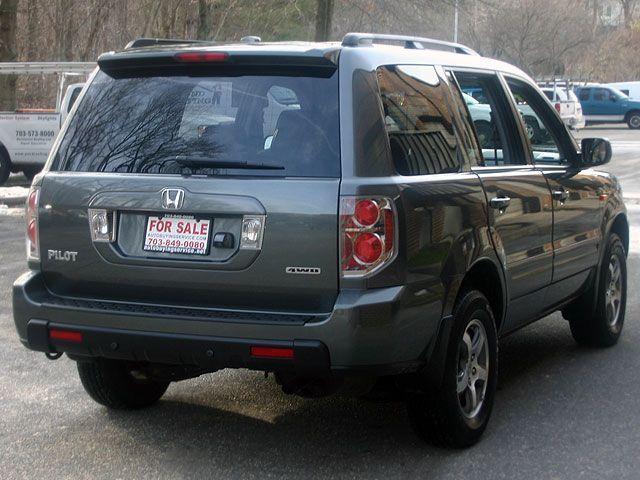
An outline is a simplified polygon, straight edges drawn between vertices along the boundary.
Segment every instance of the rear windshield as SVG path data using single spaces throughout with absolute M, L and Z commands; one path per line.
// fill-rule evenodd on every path
M 52 169 L 66 171 L 165 174 L 246 175 L 340 177 L 339 134 L 338 73 L 334 72 L 327 78 L 312 76 L 243 75 L 230 77 L 178 75 L 113 78 L 101 70 L 96 76 L 84 96 L 68 126 L 53 160 Z

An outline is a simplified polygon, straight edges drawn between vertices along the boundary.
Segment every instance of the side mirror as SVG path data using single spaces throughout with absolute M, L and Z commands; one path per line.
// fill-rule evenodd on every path
M 611 160 L 612 154 L 612 148 L 608 139 L 602 138 L 584 138 L 581 142 L 581 168 L 588 168 L 606 164 Z
M 610 96 L 610 101 L 615 103 L 617 101 L 617 97 L 613 96 Z

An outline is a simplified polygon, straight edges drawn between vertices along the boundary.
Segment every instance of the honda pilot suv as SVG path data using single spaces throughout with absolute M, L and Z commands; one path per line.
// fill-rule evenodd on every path
M 412 37 L 349 33 L 341 43 L 262 43 L 254 39 L 229 45 L 140 39 L 121 52 L 104 53 L 60 134 L 43 171 L 33 182 L 26 207 L 28 270 L 13 286 L 13 311 L 19 337 L 25 346 L 55 359 L 64 353 L 77 363 L 80 380 L 91 398 L 110 408 L 141 408 L 158 401 L 170 383 L 227 368 L 244 368 L 272 373 L 285 392 L 311 397 L 329 394 L 347 386 L 391 385 L 406 398 L 410 420 L 421 437 L 443 446 L 464 447 L 478 441 L 488 422 L 496 394 L 499 338 L 560 309 L 578 343 L 604 347 L 617 343 L 625 318 L 628 222 L 619 184 L 612 175 L 591 169 L 611 159 L 609 141 L 591 137 L 577 146 L 555 110 L 529 77 L 511 65 L 484 58 L 465 46 Z M 463 92 L 478 92 L 479 103 L 469 109 Z M 533 134 L 526 127 L 532 120 L 539 126 Z

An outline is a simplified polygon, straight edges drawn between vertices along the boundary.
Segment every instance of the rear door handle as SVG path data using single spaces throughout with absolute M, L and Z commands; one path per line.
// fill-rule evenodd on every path
M 496 197 L 491 199 L 490 202 L 490 206 L 495 209 L 497 209 L 501 211 L 505 210 L 509 205 L 511 201 L 510 197 L 503 196 L 505 197 Z
M 553 199 L 563 203 L 569 198 L 569 192 L 565 190 L 557 190 L 552 192 Z

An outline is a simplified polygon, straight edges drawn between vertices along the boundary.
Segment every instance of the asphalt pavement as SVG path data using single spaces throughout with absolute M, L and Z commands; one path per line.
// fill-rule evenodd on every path
M 614 160 L 606 168 L 619 176 L 629 201 L 632 242 L 629 263 L 627 323 L 618 346 L 600 351 L 578 347 L 572 340 L 567 323 L 557 313 L 506 338 L 500 345 L 500 379 L 493 417 L 481 443 L 465 451 L 440 450 L 421 443 L 412 432 L 402 403 L 391 401 L 374 402 L 340 396 L 308 401 L 283 394 L 270 376 L 267 380 L 260 373 L 228 370 L 171 385 L 157 406 L 139 412 L 111 412 L 91 401 L 82 390 L 73 362 L 65 358 L 53 362 L 20 346 L 11 317 L 10 284 L 25 269 L 23 231 L 23 217 L 0 215 L 0 408 L 0 478 L 24 478 L 320 478 L 579 479 L 640 478 L 640 344 L 639 299 L 640 245 L 637 227 L 640 223 L 640 132 L 621 128 L 588 128 L 580 136 L 608 136 L 614 144 Z M 19 176 L 10 181 L 19 186 Z

